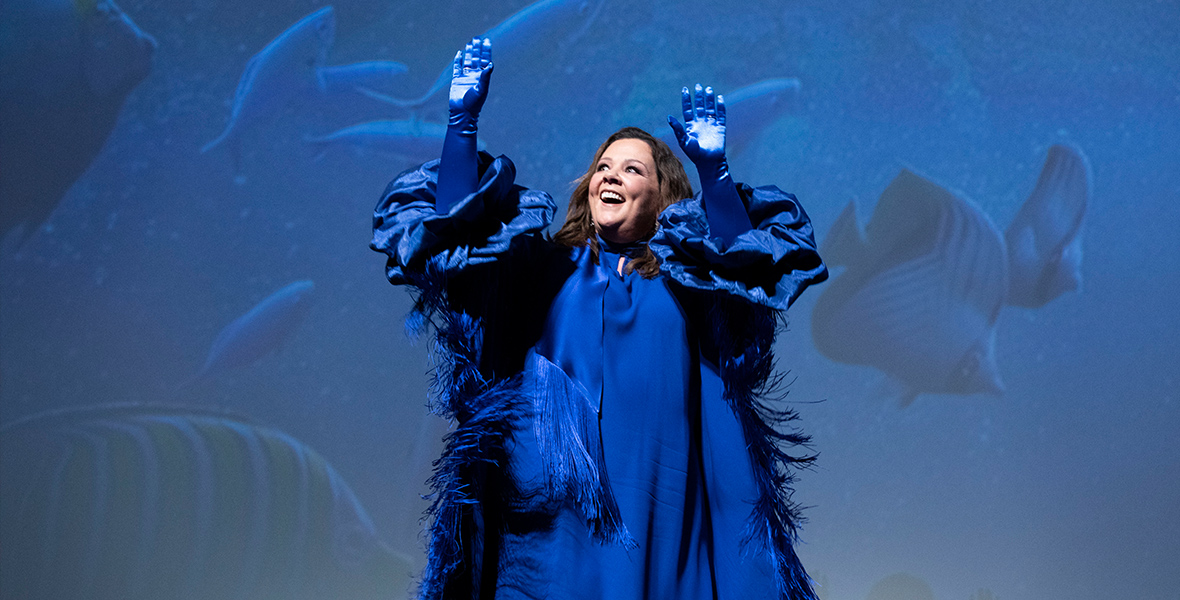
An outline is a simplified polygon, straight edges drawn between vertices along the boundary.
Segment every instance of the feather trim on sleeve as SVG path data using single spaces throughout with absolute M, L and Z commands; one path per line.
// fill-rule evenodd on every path
M 715 303 L 710 318 L 721 346 L 719 350 L 725 399 L 741 426 L 759 494 L 742 537 L 743 552 L 767 556 L 774 567 L 781 600 L 816 600 L 813 584 L 794 550 L 799 526 L 803 523 L 800 507 L 792 500 L 794 471 L 809 467 L 816 457 L 812 454 L 798 456 L 791 454 L 793 448 L 808 446 L 811 438 L 789 425 L 799 417 L 790 407 L 778 408 L 787 395 L 785 373 L 775 372 L 774 340 L 786 313 L 735 299 Z

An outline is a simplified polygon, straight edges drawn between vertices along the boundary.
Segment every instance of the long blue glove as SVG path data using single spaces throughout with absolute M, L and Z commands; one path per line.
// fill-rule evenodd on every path
M 736 185 L 730 175 L 725 153 L 726 114 L 723 96 L 714 94 L 712 87 L 703 88 L 698 83 L 692 96 L 687 87 L 682 89 L 682 106 L 685 125 L 681 125 L 674 117 L 669 116 L 668 121 L 681 148 L 697 168 L 700 178 L 703 205 L 712 237 L 720 237 L 726 245 L 740 234 L 750 230 L 752 226 L 744 205 L 737 191 Z
M 478 185 L 477 124 L 479 113 L 487 97 L 492 69 L 490 39 L 475 37 L 454 59 L 449 102 L 449 119 L 440 162 L 436 195 L 436 212 L 443 214 L 448 213 L 452 205 L 475 191 Z

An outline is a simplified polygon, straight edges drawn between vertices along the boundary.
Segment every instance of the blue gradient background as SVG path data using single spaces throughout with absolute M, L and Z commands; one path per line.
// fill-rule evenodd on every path
M 700 81 L 725 92 L 771 77 L 798 77 L 802 86 L 792 106 L 757 123 L 731 123 L 763 129 L 755 143 L 730 157 L 736 179 L 792 190 L 806 206 L 821 237 L 850 198 L 864 216 L 901 167 L 912 168 L 976 201 L 1003 229 L 1032 189 L 1049 145 L 1068 142 L 1085 151 L 1093 168 L 1092 196 L 1084 234 L 1083 288 L 1036 310 L 1005 308 L 997 326 L 997 361 L 1008 392 L 1001 397 L 922 396 L 904 411 L 883 393 L 880 373 L 827 361 L 811 344 L 809 315 L 818 290 L 809 291 L 791 310 L 791 329 L 779 339 L 780 364 L 796 377 L 791 393 L 820 460 L 799 478 L 794 498 L 810 508 L 799 552 L 826 600 L 860 600 L 885 576 L 904 571 L 928 582 L 939 600 L 966 600 L 983 587 L 1002 600 L 1180 599 L 1180 249 L 1180 4 L 1173 1 L 1077 1 L 631 2 L 608 0 L 575 45 L 546 44 L 497 63 L 480 133 L 490 152 L 514 158 L 520 183 L 550 191 L 561 204 L 602 138 L 621 125 L 636 124 L 663 134 L 663 117 L 678 112 L 680 87 Z M 221 132 L 245 61 L 291 24 L 322 5 L 314 2 L 199 0 L 177 3 L 122 0 L 121 8 L 159 42 L 152 74 L 133 91 L 105 148 L 43 226 L 19 247 L 10 235 L 0 251 L 0 422 L 54 408 L 131 401 L 228 407 L 286 431 L 323 453 L 352 485 L 389 543 L 422 564 L 419 493 L 444 426 L 425 414 L 426 343 L 410 344 L 401 331 L 409 297 L 383 279 L 383 257 L 368 250 L 372 209 L 387 180 L 411 164 L 388 155 L 330 150 L 321 158 L 301 138 L 375 118 L 407 118 L 406 113 L 364 99 L 286 107 L 244 135 L 242 177 L 236 183 L 227 152 L 198 150 Z M 344 0 L 336 3 L 337 33 L 329 64 L 381 59 L 406 63 L 405 98 L 425 91 L 462 43 L 527 5 L 527 1 L 402 3 Z M 314 304 L 305 322 L 281 352 L 176 393 L 173 388 L 198 370 L 219 330 L 279 287 L 301 278 L 315 281 Z

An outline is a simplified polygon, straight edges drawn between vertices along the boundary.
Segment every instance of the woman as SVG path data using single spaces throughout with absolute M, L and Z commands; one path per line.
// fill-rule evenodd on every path
M 710 90 L 682 91 L 685 125 L 668 117 L 680 144 L 701 173 L 701 197 L 693 200 L 683 168 L 665 144 L 640 129 L 624 128 L 603 143 L 570 200 L 565 224 L 550 241 L 541 236 L 555 209 L 549 195 L 514 185 L 514 164 L 476 151 L 476 123 L 492 74 L 490 40 L 475 38 L 455 60 L 450 99 L 450 121 L 441 159 L 404 173 L 392 182 L 375 210 L 373 248 L 386 254 L 389 281 L 415 287 L 416 305 L 408 324 L 436 328 L 433 409 L 457 423 L 436 466 L 428 563 L 421 587 L 422 598 L 814 598 L 810 583 L 792 548 L 798 516 L 789 496 L 793 463 L 810 461 L 785 452 L 807 438 L 775 428 L 795 416 L 766 405 L 779 380 L 771 374 L 775 321 L 804 288 L 827 277 L 812 240 L 811 224 L 793 197 L 772 187 L 754 189 L 731 181 L 724 154 L 725 101 Z

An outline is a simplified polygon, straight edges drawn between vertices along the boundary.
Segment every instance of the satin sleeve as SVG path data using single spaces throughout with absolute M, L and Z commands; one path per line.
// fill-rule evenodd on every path
M 547 193 L 531 190 L 515 184 L 515 166 L 505 155 L 494 158 L 484 152 L 479 152 L 479 184 L 473 193 L 459 200 L 445 213 L 437 213 L 435 206 L 439 160 L 434 160 L 402 173 L 388 185 L 374 211 L 372 249 L 387 254 L 386 276 L 392 284 L 405 284 L 415 280 L 409 275 L 424 271 L 428 262 L 447 276 L 458 273 L 470 266 L 492 262 L 509 251 L 514 238 L 543 231 L 551 223 L 556 205 Z
M 700 201 L 700 195 L 674 204 L 663 211 L 659 218 L 660 226 L 649 245 L 661 262 L 661 270 L 678 283 L 689 288 L 726 293 L 774 309 L 787 309 L 807 286 L 827 279 L 827 270 L 818 253 L 810 220 L 795 196 L 772 186 L 754 188 L 739 183 L 738 191 L 749 216 L 752 227 L 728 243 L 710 236 L 707 218 Z

